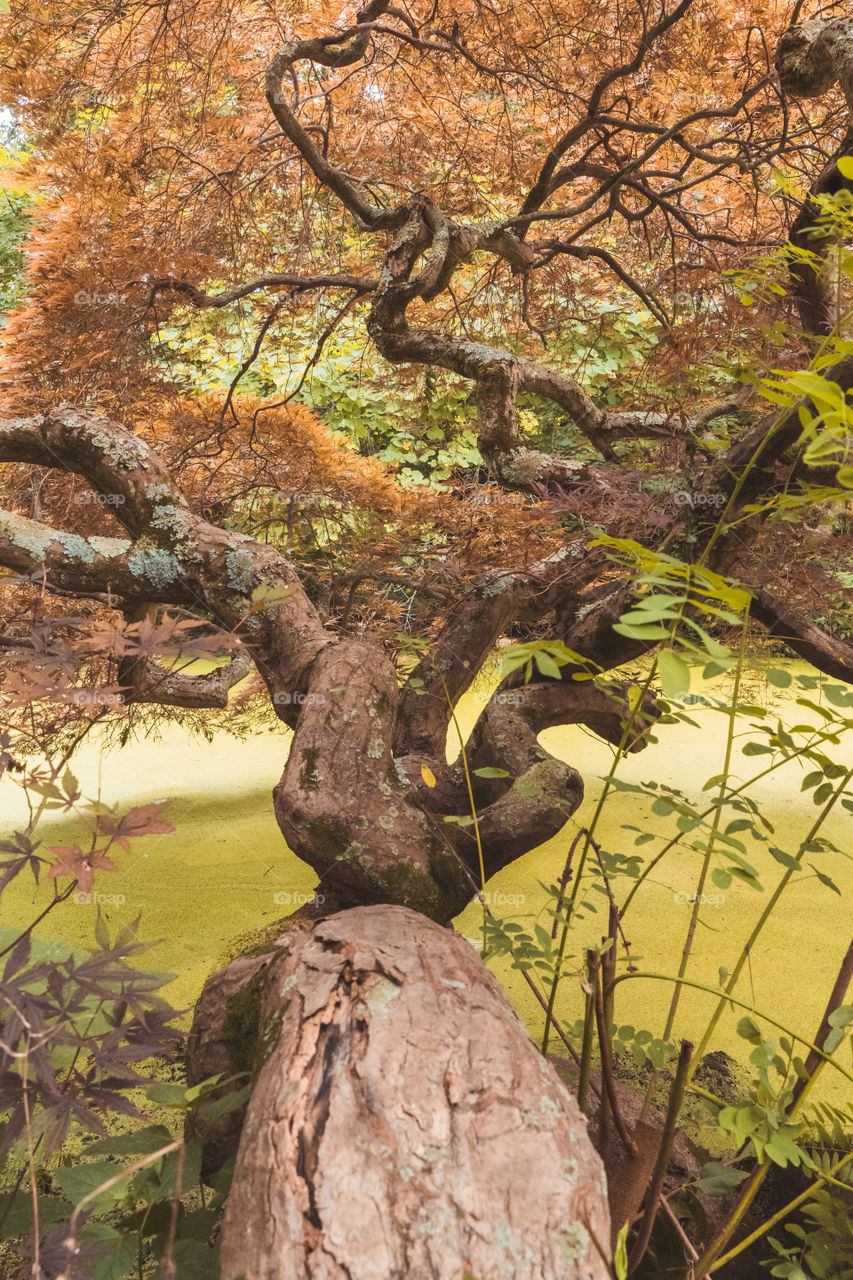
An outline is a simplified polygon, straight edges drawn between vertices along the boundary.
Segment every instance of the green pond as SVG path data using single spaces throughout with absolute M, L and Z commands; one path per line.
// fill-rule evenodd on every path
M 208 744 L 172 727 L 156 743 L 138 743 L 102 755 L 92 742 L 72 762 L 86 797 L 126 806 L 168 799 L 174 834 L 133 840 L 129 854 L 114 850 L 118 873 L 101 873 L 95 888 L 109 899 L 100 907 L 111 928 L 142 914 L 141 936 L 162 942 L 150 954 L 150 967 L 177 974 L 163 993 L 180 1008 L 190 1008 L 205 979 L 236 935 L 272 922 L 312 895 L 317 878 L 284 846 L 272 813 L 271 790 L 283 767 L 290 736 L 286 730 L 264 733 L 243 743 L 220 733 Z M 853 891 L 853 817 L 837 807 L 822 832 L 839 847 L 807 858 L 842 891 L 839 896 L 810 870 L 792 881 L 754 949 L 736 994 L 779 1022 L 811 1038 L 850 938 Z M 542 883 L 558 880 L 573 835 L 590 817 L 612 758 L 610 747 L 580 726 L 549 729 L 541 739 L 551 752 L 574 765 L 586 780 L 586 801 L 561 833 L 494 878 L 487 887 L 494 915 L 550 926 Z M 644 885 L 623 924 L 640 970 L 675 975 L 689 920 L 699 855 L 686 847 L 674 850 Z M 736 880 L 723 891 L 709 884 L 687 977 L 716 989 L 720 966 L 732 969 L 745 939 L 784 870 L 763 845 L 747 837 L 748 857 L 762 874 L 763 894 Z M 721 771 L 728 718 L 711 708 L 690 706 L 695 723 L 658 727 L 658 742 L 623 761 L 618 776 L 635 783 L 653 781 L 677 788 L 692 800 L 700 800 L 706 778 Z M 794 854 L 818 811 L 800 785 L 807 768 L 789 762 L 750 790 L 775 828 L 774 843 Z M 672 820 L 651 814 L 652 798 L 617 791 L 608 798 L 596 836 L 610 852 L 634 853 L 635 827 L 672 834 Z M 616 1021 L 662 1033 L 672 987 L 643 979 L 620 985 Z M 83 947 L 92 945 L 97 905 L 69 901 L 54 910 L 39 931 L 41 937 Z M 795 686 L 779 692 L 757 671 L 750 675 L 746 696 L 788 723 L 821 723 L 819 714 L 796 705 L 796 697 L 820 698 Z M 30 876 L 20 876 L 2 896 L 0 929 L 28 923 L 50 898 L 50 887 L 35 888 Z M 499 958 L 492 965 L 534 1035 L 541 1032 L 542 1013 L 520 974 Z M 699 1039 L 715 997 L 689 990 L 682 1001 L 675 1035 Z M 0 780 L 0 834 L 22 824 L 26 813 L 18 787 L 7 777 Z M 740 747 L 756 735 L 747 716 L 738 721 L 732 771 L 744 780 L 766 766 L 767 757 L 744 758 Z M 744 1058 L 747 1047 L 735 1032 L 739 1010 L 719 1024 L 712 1046 Z M 574 956 L 601 940 L 607 916 L 589 917 L 570 938 Z M 67 819 L 46 816 L 38 831 L 44 845 L 67 845 L 74 829 Z M 568 1023 L 580 1015 L 581 1001 L 578 979 L 565 979 L 556 1014 Z M 488 684 L 464 699 L 457 712 L 463 734 L 474 724 Z M 476 943 L 482 916 L 474 903 L 456 921 L 458 929 Z M 822 1096 L 838 1101 L 852 1092 L 839 1075 L 827 1071 Z M 853 734 L 827 751 L 835 761 L 853 763 Z M 811 673 L 805 665 L 787 664 L 792 676 Z M 636 851 L 647 857 L 659 846 L 650 842 Z M 616 898 L 623 900 L 628 882 L 622 879 Z

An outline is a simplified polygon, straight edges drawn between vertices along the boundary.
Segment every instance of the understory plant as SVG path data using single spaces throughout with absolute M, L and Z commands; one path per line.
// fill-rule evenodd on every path
M 599 1146 L 605 1156 L 616 1145 L 622 1162 L 638 1161 L 653 1100 L 665 1084 L 668 1099 L 652 1167 L 630 1217 L 618 1222 L 615 1276 L 726 1276 L 742 1255 L 760 1245 L 769 1274 L 803 1280 L 853 1275 L 850 1224 L 853 1201 L 853 1004 L 847 996 L 853 970 L 851 938 L 818 1026 L 789 1026 L 749 995 L 749 963 L 781 901 L 812 877 L 831 895 L 841 895 L 836 868 L 851 855 L 828 834 L 829 819 L 853 811 L 853 688 L 822 676 L 772 664 L 763 672 L 772 691 L 784 691 L 796 708 L 795 723 L 783 722 L 771 706 L 754 705 L 741 693 L 750 670 L 751 594 L 707 568 L 708 550 L 749 516 L 769 522 L 795 519 L 828 501 L 848 502 L 853 481 L 850 453 L 851 415 L 846 396 L 824 371 L 853 348 L 834 333 L 803 374 L 778 370 L 755 380 L 761 394 L 785 412 L 805 393 L 816 410 L 800 413 L 801 433 L 795 449 L 806 465 L 832 465 L 834 485 L 800 485 L 764 504 L 742 502 L 751 470 L 747 467 L 702 540 L 704 552 L 693 558 L 689 535 L 676 555 L 601 535 L 600 542 L 633 578 L 633 602 L 614 629 L 628 637 L 660 644 L 655 656 L 635 674 L 624 727 L 590 819 L 571 836 L 563 872 L 545 891 L 544 923 L 485 916 L 486 955 L 506 957 L 540 993 L 543 1053 L 556 1041 L 575 1063 L 579 1102 L 587 1110 L 595 1088 Z M 655 780 L 637 784 L 619 773 L 643 725 L 644 698 L 657 689 L 657 726 L 710 724 L 722 716 L 724 749 L 695 796 Z M 678 968 L 669 973 L 645 968 L 626 940 L 644 899 L 673 868 L 689 911 Z M 715 904 L 734 891 L 755 896 L 755 919 L 733 964 L 712 975 L 696 972 L 695 943 Z M 663 1190 L 673 1138 L 692 1100 L 701 1099 L 729 1155 L 706 1163 L 697 1180 Z M 604 689 L 609 681 L 560 644 L 535 641 L 504 650 L 502 675 L 564 672 L 564 678 L 595 681 Z M 735 1098 L 721 1098 L 701 1082 L 700 1067 L 726 1022 L 735 1026 L 751 1071 Z M 803 798 L 803 830 L 778 830 L 765 811 L 760 784 L 779 772 Z M 651 1073 L 638 1125 L 630 1126 L 622 1114 L 616 1077 L 619 1060 Z M 621 825 L 624 841 L 615 849 L 598 833 L 612 799 L 626 794 L 650 809 L 650 820 Z M 805 1188 L 774 1213 L 763 1215 L 759 1193 L 771 1171 L 797 1168 Z M 686 990 L 708 997 L 711 1011 L 697 1041 L 679 1035 L 681 1005 Z M 640 1028 L 619 1018 L 619 1001 L 626 985 L 640 983 L 657 1018 Z M 846 1101 L 838 1106 L 816 1100 L 815 1087 L 826 1074 L 841 1082 Z M 703 1210 L 700 1197 L 727 1196 L 723 1219 Z M 740 634 L 735 649 L 717 638 L 725 627 Z M 848 215 L 846 198 L 839 213 L 824 201 L 823 219 Z M 590 1079 L 593 1058 L 601 1066 L 598 1086 Z M 582 1017 L 565 1019 L 580 998 Z M 851 275 L 847 258 L 839 259 L 838 271 Z M 682 1260 L 673 1271 L 672 1240 Z M 809 963 L 794 954 L 784 964 Z

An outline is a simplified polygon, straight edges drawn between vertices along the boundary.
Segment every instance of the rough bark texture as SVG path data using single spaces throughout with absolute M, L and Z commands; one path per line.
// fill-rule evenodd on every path
M 262 1007 L 262 1037 L 268 1055 L 257 1076 L 244 1128 L 221 1240 L 222 1280 L 396 1280 L 460 1280 L 466 1273 L 481 1280 L 606 1280 L 609 1225 L 603 1169 L 574 1100 L 533 1043 L 469 942 L 406 908 L 383 906 L 345 911 L 296 936 L 267 972 Z
M 216 1074 L 226 1078 L 250 1069 L 256 1036 L 248 1029 L 256 1028 L 259 1009 L 259 993 L 254 981 L 269 960 L 269 956 L 242 956 L 209 978 L 194 1009 L 193 1022 L 187 1048 L 187 1083 L 194 1085 Z M 188 1121 L 186 1137 L 203 1142 L 203 1173 L 207 1176 L 222 1167 L 238 1146 L 245 1109 L 231 1110 L 203 1131 Z
M 423 665 L 422 687 L 400 690 L 396 666 L 379 644 L 332 633 L 322 622 L 289 561 L 274 548 L 209 523 L 191 511 L 180 488 L 149 446 L 126 428 L 95 412 L 63 406 L 29 418 L 0 421 L 0 462 L 54 463 L 86 480 L 96 492 L 122 498 L 115 511 L 130 538 L 83 538 L 0 510 L 0 564 L 85 594 L 98 589 L 120 602 L 127 616 L 140 617 L 157 601 L 204 609 L 224 631 L 241 633 L 233 662 L 204 677 L 166 672 L 148 659 L 123 663 L 121 678 L 135 701 L 194 707 L 221 705 L 251 662 L 267 686 L 275 713 L 295 731 L 285 770 L 274 795 L 277 820 L 290 849 L 316 870 L 324 897 L 344 905 L 397 902 L 447 924 L 480 888 L 476 841 L 456 820 L 470 823 L 470 802 L 461 769 L 445 764 L 445 741 L 453 705 L 469 686 L 511 618 L 563 614 L 600 565 L 600 557 L 560 552 L 515 575 L 495 572 L 451 611 L 434 652 Z M 524 730 L 523 777 L 494 782 L 475 778 L 474 795 L 493 871 L 556 834 L 582 799 L 580 776 L 539 748 L 528 726 Z M 555 697 L 564 723 L 580 721 L 612 738 L 614 707 L 595 704 L 573 683 Z M 488 754 L 495 735 L 485 735 L 477 746 L 477 767 L 501 765 Z M 423 765 L 439 780 L 433 796 L 422 780 Z
M 813 98 L 823 96 L 837 83 L 845 96 L 850 126 L 839 148 L 818 176 L 791 229 L 791 243 L 818 256 L 816 262 L 800 261 L 793 266 L 791 273 L 800 318 L 806 333 L 822 337 L 830 333 L 836 321 L 835 313 L 837 285 L 825 260 L 835 240 L 816 226 L 821 211 L 815 197 L 836 193 L 851 186 L 838 170 L 838 159 L 853 154 L 853 21 L 848 17 L 825 18 L 816 16 L 786 32 L 780 40 L 775 59 L 782 89 L 791 98 Z

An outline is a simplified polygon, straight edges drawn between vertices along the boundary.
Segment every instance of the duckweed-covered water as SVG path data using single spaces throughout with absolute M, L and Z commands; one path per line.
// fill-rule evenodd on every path
M 206 977 L 236 935 L 276 920 L 314 893 L 315 875 L 284 846 L 272 813 L 271 790 L 282 769 L 289 741 L 288 732 L 269 732 L 242 743 L 222 733 L 206 744 L 171 728 L 157 744 L 138 744 L 101 756 L 95 743 L 84 748 L 72 764 L 86 795 L 125 806 L 167 799 L 175 834 L 134 840 L 128 854 L 115 850 L 118 873 L 99 875 L 100 908 L 112 928 L 141 914 L 141 935 L 161 943 L 151 954 L 150 966 L 177 975 L 164 992 L 177 1006 L 190 1008 Z M 841 851 L 810 854 L 805 861 L 833 880 L 840 894 L 827 887 L 810 867 L 790 885 L 751 955 L 739 988 L 740 998 L 802 1034 L 813 1035 L 849 938 L 853 916 L 853 817 L 838 806 L 823 831 Z M 586 780 L 586 801 L 561 833 L 498 875 L 487 886 L 492 912 L 526 926 L 547 925 L 545 885 L 559 878 L 572 837 L 590 818 L 612 758 L 610 747 L 580 726 L 549 729 L 541 739 L 550 751 L 574 765 Z M 639 971 L 675 975 L 689 920 L 700 855 L 684 846 L 673 851 L 646 883 L 623 923 Z M 741 835 L 762 878 L 763 894 L 736 880 L 724 891 L 709 883 L 687 976 L 716 989 L 720 966 L 732 970 L 742 945 L 784 869 L 762 844 Z M 618 775 L 630 782 L 666 784 L 698 802 L 707 778 L 721 770 L 728 717 L 705 706 L 688 708 L 695 723 L 660 727 L 657 742 L 623 762 Z M 794 854 L 818 811 L 800 785 L 807 768 L 793 762 L 769 775 L 750 792 L 775 830 L 770 842 Z M 596 836 L 607 851 L 648 856 L 660 845 L 652 842 L 635 849 L 635 827 L 670 835 L 674 821 L 651 813 L 652 798 L 619 791 L 608 799 Z M 664 982 L 639 979 L 621 985 L 616 1020 L 661 1034 L 672 987 Z M 91 945 L 97 904 L 69 901 L 47 917 L 40 936 L 79 946 Z M 797 705 L 796 697 L 820 697 L 797 686 L 776 690 L 753 675 L 746 696 L 789 723 L 821 723 L 819 713 Z M 6 930 L 30 920 L 52 891 L 21 876 L 2 897 L 0 927 Z M 492 964 L 534 1035 L 541 1031 L 542 1012 L 519 974 L 502 958 Z M 692 990 L 685 992 L 675 1033 L 698 1040 L 714 999 Z M 742 746 L 760 738 L 748 715 L 738 721 L 733 771 L 744 779 L 766 767 L 767 757 L 744 757 Z M 578 958 L 606 932 L 606 900 L 594 892 L 585 899 L 601 903 L 601 915 L 587 918 L 570 938 L 569 951 Z M 26 812 L 13 781 L 0 779 L 0 832 L 23 822 Z M 574 958 L 557 1006 L 560 1018 L 571 1023 L 581 1010 Z M 67 819 L 47 816 L 38 832 L 46 846 L 67 844 L 73 833 Z M 722 1022 L 712 1045 L 743 1056 L 749 1051 L 733 1029 L 742 1011 Z M 464 734 L 482 707 L 483 684 L 458 709 Z M 474 903 L 457 920 L 457 928 L 476 941 L 482 916 Z M 827 751 L 834 760 L 853 764 L 853 734 Z M 792 677 L 810 673 L 805 665 L 787 664 Z M 630 882 L 619 881 L 616 898 L 623 899 Z

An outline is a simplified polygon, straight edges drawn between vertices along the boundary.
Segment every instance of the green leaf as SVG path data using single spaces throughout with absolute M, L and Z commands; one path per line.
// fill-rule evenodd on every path
M 92 1280 L 122 1280 L 136 1270 L 137 1260 L 137 1243 L 133 1236 L 123 1234 L 114 1227 L 104 1223 L 88 1222 L 80 1229 L 79 1238 L 85 1244 L 95 1246 L 98 1251 L 94 1257 L 87 1258 L 86 1269 Z
M 721 1196 L 726 1194 L 746 1179 L 747 1173 L 738 1169 L 730 1168 L 718 1162 L 710 1162 L 701 1167 L 700 1177 L 695 1186 L 698 1192 L 713 1196 Z
M 186 1096 L 186 1089 L 179 1085 L 163 1083 L 155 1083 L 146 1089 L 146 1097 L 151 1101 L 161 1106 L 179 1109 L 187 1109 L 190 1105 Z
M 800 864 L 796 858 L 777 847 L 771 846 L 770 853 L 777 862 L 791 870 L 796 870 L 800 868 Z
M 225 1165 L 213 1175 L 209 1176 L 206 1180 L 215 1193 L 215 1197 L 211 1207 L 217 1209 L 221 1207 L 228 1195 L 231 1187 L 236 1160 L 236 1153 L 231 1155 Z
M 853 691 L 841 685 L 833 684 L 825 684 L 823 687 L 823 694 L 827 701 L 836 706 L 841 707 L 848 707 L 853 706 Z
M 627 1238 L 630 1227 L 630 1221 L 626 1221 L 619 1231 L 614 1252 L 613 1263 L 616 1280 L 627 1280 L 628 1270 Z
M 560 670 L 557 664 L 551 656 L 546 653 L 541 651 L 534 652 L 534 660 L 539 671 L 542 675 L 551 677 L 556 679 L 560 679 Z
M 745 1016 L 738 1022 L 736 1030 L 738 1035 L 754 1044 L 760 1044 L 762 1038 L 760 1029 L 753 1019 L 749 1016 Z
M 779 688 L 786 688 L 790 686 L 792 682 L 792 677 L 790 673 L 783 669 L 771 668 L 766 673 L 766 677 L 769 683 Z
M 726 889 L 730 887 L 732 880 L 732 873 L 721 868 L 715 868 L 711 873 L 711 879 L 716 886 L 722 889 Z
M 727 871 L 734 877 L 753 888 L 761 891 L 761 886 L 758 880 L 756 872 L 752 868 L 744 869 L 734 866 L 730 866 Z
M 105 1183 L 122 1172 L 121 1166 L 113 1162 L 98 1162 L 96 1163 L 83 1163 L 72 1166 L 61 1166 L 54 1171 L 53 1177 L 65 1196 L 76 1204 L 95 1191 Z M 109 1205 L 121 1203 L 127 1193 L 127 1181 L 123 1179 L 118 1183 L 99 1195 L 87 1207 L 105 1208 Z
M 828 1018 L 829 1024 L 834 1027 L 845 1027 L 853 1023 L 853 1005 L 841 1005 L 830 1014 Z
M 15 1193 L 0 1193 L 0 1215 L 3 1219 L 2 1239 L 26 1235 L 30 1230 L 34 1222 L 33 1201 L 28 1187 Z M 55 1196 L 38 1195 L 39 1220 L 42 1227 L 69 1220 L 73 1211 L 73 1203 Z
M 665 650 L 658 654 L 658 672 L 662 689 L 667 697 L 674 697 L 690 689 L 690 670 L 686 662 L 677 654 L 669 650 Z
M 842 896 L 841 891 L 831 878 L 817 869 L 813 864 L 809 864 L 820 882 L 829 888 L 839 896 Z
M 216 1211 L 210 1208 L 200 1208 L 186 1214 L 180 1221 L 180 1238 L 189 1239 L 208 1245 L 217 1224 L 218 1215 Z
M 132 1156 L 146 1156 L 172 1143 L 175 1139 L 164 1125 L 152 1125 L 139 1130 L 117 1135 L 96 1142 L 84 1148 L 86 1156 L 99 1155 Z
M 208 1245 L 192 1239 L 179 1239 L 175 1244 L 173 1251 L 173 1260 L 176 1266 L 176 1280 L 215 1280 L 219 1273 L 216 1254 Z
M 828 1055 L 832 1054 L 844 1038 L 844 1029 L 840 1027 L 834 1027 L 828 1034 L 822 1046 L 823 1052 Z
M 71 798 L 76 798 L 80 795 L 79 784 L 76 777 L 69 768 L 66 768 L 62 781 L 62 789 L 67 796 Z
M 495 767 L 484 767 L 473 771 L 475 776 L 488 779 L 495 778 L 506 778 L 512 775 L 506 770 Z
M 660 640 L 668 638 L 668 631 L 663 626 L 631 626 L 616 622 L 611 629 L 629 638 L 641 640 Z
M 729 670 L 734 663 L 734 659 L 723 660 L 721 659 L 708 662 L 703 669 L 702 675 L 703 679 L 708 680 L 713 679 Z
M 173 1199 L 199 1184 L 201 1177 L 201 1143 L 192 1141 L 185 1143 L 182 1161 L 180 1151 L 174 1151 L 163 1159 L 159 1176 L 156 1200 Z M 180 1184 L 177 1178 L 180 1171 Z
M 108 950 L 110 946 L 109 931 L 105 920 L 103 917 L 99 908 L 95 924 L 94 932 L 96 941 L 103 950 Z
M 708 655 L 713 658 L 726 658 L 730 653 L 729 649 L 724 645 L 714 639 L 706 630 L 693 620 L 688 618 L 684 620 L 700 637 L 703 643 L 703 646 Z
M 765 1154 L 776 1164 L 784 1168 L 790 1163 L 796 1166 L 800 1164 L 803 1158 L 803 1153 L 793 1140 L 789 1125 L 785 1129 L 778 1129 L 765 1145 Z

